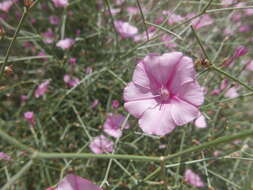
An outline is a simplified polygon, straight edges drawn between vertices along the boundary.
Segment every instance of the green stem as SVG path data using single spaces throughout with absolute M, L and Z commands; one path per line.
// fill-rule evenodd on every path
M 237 78 L 224 71 L 211 62 L 211 60 L 206 51 L 200 38 L 193 27 L 191 25 L 191 28 L 196 39 L 201 49 L 207 60 L 208 60 L 210 65 L 209 68 L 214 70 L 230 79 L 240 84 L 246 88 L 251 91 L 253 91 L 253 87 L 251 87 Z
M 0 71 L 0 80 L 4 72 L 5 68 L 6 64 L 7 66 L 9 55 L 10 57 L 10 53 L 16 39 L 18 34 L 25 19 L 28 13 L 27 9 L 25 8 L 24 7 L 24 11 L 21 18 L 19 22 L 16 30 L 8 48 L 6 54 L 4 61 L 2 64 Z
M 206 13 L 214 13 L 224 11 L 236 10 L 245 9 L 252 9 L 253 7 L 253 6 L 247 6 L 245 7 L 230 7 L 226 8 L 214 9 L 207 10 Z
M 145 19 L 141 6 L 139 0 L 137 0 L 137 4 L 141 15 L 142 19 L 145 29 L 147 40 L 148 41 L 149 41 L 149 37 L 148 30 Z
M 24 175 L 25 172 L 29 170 L 33 163 L 33 160 L 30 160 L 26 165 L 22 167 L 20 171 L 9 180 L 8 181 L 1 189 L 2 190 L 8 190 L 12 184 L 13 184 L 23 175 Z
M 160 157 L 145 156 L 133 155 L 114 154 L 102 154 L 84 153 L 50 153 L 38 152 L 35 157 L 35 158 L 40 159 L 45 159 L 68 158 L 84 158 L 89 159 L 87 158 L 104 159 L 117 159 L 128 160 L 143 161 L 152 162 L 150 161 L 159 162 L 161 161 Z
M 228 143 L 237 139 L 240 139 L 245 138 L 251 136 L 253 136 L 253 129 L 249 130 L 247 130 L 240 133 L 234 135 L 224 136 L 216 139 L 210 142 L 205 143 L 201 145 L 195 146 L 191 148 L 189 148 L 183 151 L 170 155 L 166 156 L 165 160 L 166 159 L 167 160 L 179 157 L 180 156 L 188 154 L 188 155 L 193 152 L 198 152 L 205 149 L 216 146 L 217 145 L 225 143 Z

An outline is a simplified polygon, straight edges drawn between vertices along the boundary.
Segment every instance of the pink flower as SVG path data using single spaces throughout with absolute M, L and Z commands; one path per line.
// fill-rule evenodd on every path
M 184 174 L 184 180 L 189 184 L 195 187 L 203 187 L 205 186 L 203 182 L 199 176 L 198 174 L 194 173 L 191 169 L 187 169 Z
M 47 92 L 49 83 L 50 83 L 50 80 L 46 80 L 46 81 L 40 84 L 35 91 L 35 97 L 38 98 L 42 96 Z
M 108 153 L 113 152 L 114 148 L 114 143 L 106 137 L 104 135 L 100 135 L 100 136 L 95 137 L 92 141 L 89 146 L 92 152 L 96 154 Z
M 55 36 L 52 30 L 53 29 L 48 29 L 47 32 L 42 33 L 43 41 L 44 43 L 49 44 L 53 43 L 54 41 Z
M 221 0 L 221 4 L 222 2 L 223 7 L 227 7 L 231 5 L 236 3 L 238 1 L 236 0 Z
M 96 107 L 98 104 L 99 106 L 99 102 L 100 103 L 98 99 L 96 99 L 92 102 L 91 107 L 92 109 Z
M 126 11 L 129 15 L 135 15 L 139 13 L 139 9 L 136 7 L 128 7 L 127 6 Z
M 77 61 L 77 59 L 75 58 L 70 58 L 68 61 L 70 64 L 75 65 Z
M 191 22 L 193 26 L 195 29 L 199 29 L 206 26 L 213 24 L 213 19 L 208 15 L 206 14 L 204 15 L 192 20 L 192 22 Z
M 80 80 L 78 78 L 71 76 L 67 74 L 65 75 L 64 76 L 64 81 L 69 87 L 73 87 L 79 84 Z
M 198 108 L 204 101 L 204 97 L 203 90 L 195 79 L 195 74 L 194 65 L 192 59 L 183 55 L 181 52 L 173 52 L 171 53 L 166 53 L 162 55 L 157 55 L 151 54 L 147 56 L 137 64 L 133 76 L 132 82 L 130 82 L 124 90 L 124 98 L 125 102 L 124 106 L 127 111 L 134 116 L 139 119 L 139 124 L 141 128 L 145 133 L 163 136 L 173 131 L 176 126 L 180 126 L 190 122 L 197 118 L 199 114 Z
M 23 104 L 28 100 L 28 96 L 26 95 L 21 95 L 20 98 L 22 104 L 23 102 Z
M 248 16 L 249 16 L 253 15 L 253 9 L 252 8 L 250 9 L 245 9 L 244 12 L 245 10 L 245 15 Z
M 15 2 L 16 1 L 10 0 L 6 0 L 8 1 L 4 1 L 0 3 L 0 10 L 5 11 L 3 12 L 8 12 L 9 10 Z
M 122 136 L 122 132 L 123 128 L 121 127 L 128 128 L 129 128 L 129 124 L 127 123 L 123 126 L 122 126 L 126 118 L 123 115 L 119 114 L 113 114 L 109 113 L 107 118 L 103 126 L 103 128 L 104 132 L 111 136 L 115 138 L 118 138 Z
M 62 7 L 66 8 L 68 5 L 68 0 L 52 0 L 53 4 L 54 2 L 55 7 Z
M 86 74 L 91 74 L 93 71 L 92 67 L 87 67 L 85 70 Z
M 99 187 L 88 180 L 72 174 L 68 174 L 64 179 L 60 181 L 57 187 L 55 188 L 50 187 L 49 190 L 51 189 L 52 190 L 103 190 L 99 188 Z
M 138 29 L 134 26 L 130 24 L 127 22 L 119 21 L 115 21 L 114 24 L 116 29 L 121 36 L 122 37 L 124 38 L 133 37 L 138 33 Z
M 0 152 L 0 161 L 2 159 L 3 160 L 10 161 L 11 159 L 11 157 L 5 153 L 4 152 Z
M 118 108 L 120 104 L 118 100 L 113 100 L 112 103 L 112 107 L 116 109 L 117 108 Z
M 32 112 L 28 111 L 30 112 L 25 112 L 24 114 L 24 118 L 27 122 L 33 126 L 35 126 L 35 119 L 34 112 Z
M 172 25 L 173 24 L 178 23 L 184 20 L 184 19 L 185 18 L 180 15 L 173 13 L 170 11 L 163 11 L 163 14 L 169 17 L 168 20 L 168 24 Z
M 207 126 L 205 118 L 202 114 L 199 114 L 199 116 L 195 121 L 194 123 L 197 128 L 206 128 Z
M 50 16 L 49 19 L 50 24 L 54 25 L 58 25 L 60 22 L 60 18 L 56 16 Z
M 177 46 L 178 45 L 174 42 L 172 37 L 166 34 L 164 34 L 161 39 L 162 42 L 167 42 L 163 45 L 168 48 L 172 48 Z
M 246 69 L 252 71 L 253 71 L 253 60 L 252 60 L 247 64 Z
M 74 45 L 75 41 L 75 40 L 70 38 L 66 38 L 57 42 L 56 46 L 62 48 L 64 50 L 68 49 Z
M 249 50 L 245 46 L 241 45 L 239 46 L 235 49 L 234 54 L 225 61 L 223 65 L 226 66 L 232 65 L 234 64 L 234 60 L 238 59 L 238 58 L 247 54 Z
M 231 87 L 231 89 L 230 87 L 224 95 L 225 97 L 233 99 L 231 98 L 235 98 L 239 96 L 239 95 L 236 88 L 235 87 Z

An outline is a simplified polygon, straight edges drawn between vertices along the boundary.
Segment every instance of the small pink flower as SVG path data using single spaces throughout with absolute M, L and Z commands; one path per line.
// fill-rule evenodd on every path
M 184 20 L 184 19 L 185 18 L 180 15 L 173 13 L 170 11 L 163 11 L 163 14 L 167 16 L 165 17 L 168 17 L 168 24 L 171 25 L 177 23 L 178 23 Z
M 60 22 L 60 18 L 56 16 L 50 16 L 49 19 L 50 24 L 54 25 L 58 25 Z
M 222 2 L 223 7 L 227 7 L 236 3 L 238 1 L 236 0 L 221 0 L 221 4 Z
M 239 95 L 236 88 L 235 87 L 231 87 L 231 89 L 230 87 L 224 95 L 225 97 L 233 99 L 231 98 L 235 98 L 239 96 Z
M 25 103 L 28 99 L 28 96 L 26 95 L 21 95 L 20 97 L 21 103 Z
M 66 8 L 68 5 L 68 0 L 52 0 L 53 4 L 54 2 L 55 7 L 62 7 Z
M 170 36 L 166 34 L 162 36 L 161 40 L 162 42 L 166 42 L 164 45 L 165 47 L 170 48 L 176 47 L 177 45 L 174 41 L 173 43 L 173 38 Z
M 74 45 L 75 41 L 75 40 L 70 38 L 66 38 L 57 42 L 56 46 L 62 48 L 64 50 L 68 49 Z
M 139 124 L 141 128 L 145 133 L 163 136 L 173 131 L 176 126 L 180 126 L 190 122 L 197 118 L 199 115 L 198 107 L 204 102 L 204 97 L 203 90 L 195 79 L 195 71 L 193 62 L 191 58 L 185 56 L 180 52 L 173 52 L 171 53 L 166 53 L 162 55 L 157 55 L 151 54 L 147 56 L 137 64 L 133 76 L 132 82 L 130 82 L 124 90 L 124 98 L 125 102 L 124 106 L 127 111 L 134 116 L 139 119 Z
M 63 180 L 61 180 L 56 188 L 52 188 L 51 186 L 51 190 L 103 190 L 99 188 L 99 187 L 88 180 L 72 174 L 68 174 Z
M 96 99 L 92 102 L 91 107 L 92 109 L 96 107 L 98 107 L 96 106 L 100 104 L 100 103 L 98 99 Z
M 139 13 L 139 9 L 136 7 L 127 7 L 126 10 L 129 15 L 135 15 Z
M 96 154 L 108 153 L 113 152 L 114 148 L 114 143 L 106 137 L 104 135 L 100 135 L 100 136 L 95 137 L 92 141 L 89 146 L 92 152 Z
M 250 32 L 251 30 L 251 29 L 250 25 L 244 24 L 246 25 L 241 25 L 239 28 L 239 32 Z
M 92 67 L 87 67 L 85 70 L 86 74 L 91 74 L 93 71 Z
M 10 161 L 11 159 L 11 157 L 5 153 L 4 152 L 0 152 L 0 161 L 2 159 L 3 160 Z
M 35 97 L 38 98 L 42 96 L 47 92 L 49 83 L 50 83 L 50 80 L 47 80 L 45 81 L 39 85 L 35 91 Z
M 204 116 L 201 114 L 199 114 L 199 116 L 195 121 L 194 123 L 197 128 L 206 128 L 207 126 L 206 120 Z
M 133 37 L 138 33 L 138 29 L 134 26 L 130 24 L 127 22 L 119 21 L 115 21 L 114 24 L 116 29 L 123 39 L 124 38 Z
M 16 1 L 11 0 L 7 0 L 0 3 L 0 10 L 5 11 L 3 12 L 8 12 L 9 10 L 15 2 Z
M 117 108 L 118 108 L 120 104 L 118 100 L 113 100 L 112 103 L 112 107 L 116 109 Z
M 192 24 L 193 26 L 196 30 L 209 25 L 213 24 L 213 19 L 208 15 L 206 14 L 204 15 L 192 20 Z
M 241 57 L 242 56 L 246 55 L 248 52 L 249 51 L 248 48 L 247 48 L 244 46 L 241 45 L 239 46 L 235 49 L 234 54 L 230 57 L 224 62 L 223 66 L 229 66 L 234 64 L 234 60 L 235 60 Z
M 79 84 L 80 82 L 81 81 L 77 78 L 66 74 L 65 76 L 64 74 L 64 81 L 69 87 L 73 87 Z
M 30 125 L 35 126 L 35 119 L 34 112 L 32 112 L 28 111 L 30 112 L 25 112 L 24 114 L 24 118 Z
M 245 10 L 245 15 L 248 16 L 249 16 L 253 15 L 253 9 L 252 8 L 250 9 L 245 9 L 244 12 Z
M 203 187 L 205 186 L 203 182 L 199 176 L 198 174 L 194 173 L 191 169 L 187 169 L 184 174 L 184 180 L 189 184 L 195 187 Z
M 71 58 L 67 61 L 72 65 L 75 65 L 77 61 L 77 59 L 75 58 Z
M 247 64 L 246 69 L 252 71 L 253 71 L 253 60 L 252 60 Z
M 48 29 L 47 32 L 42 33 L 43 41 L 44 43 L 49 44 L 53 43 L 55 38 L 55 36 L 52 30 L 53 29 Z
M 123 126 L 122 126 L 126 118 L 123 115 L 119 114 L 113 114 L 109 113 L 107 118 L 103 126 L 103 128 L 104 132 L 111 136 L 115 138 L 118 138 L 122 136 L 122 132 L 123 128 L 122 127 L 126 128 L 125 129 L 129 128 L 129 124 L 127 123 Z

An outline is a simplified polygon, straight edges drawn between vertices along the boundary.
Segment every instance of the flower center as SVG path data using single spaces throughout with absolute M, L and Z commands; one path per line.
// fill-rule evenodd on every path
M 168 101 L 170 98 L 170 93 L 167 88 L 163 88 L 163 86 L 160 90 L 160 93 L 162 101 Z

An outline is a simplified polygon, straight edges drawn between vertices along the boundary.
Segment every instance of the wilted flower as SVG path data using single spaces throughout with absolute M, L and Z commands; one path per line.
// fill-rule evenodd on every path
M 92 141 L 89 146 L 92 152 L 96 154 L 108 153 L 113 152 L 114 148 L 114 143 L 106 137 L 104 135 L 100 135 L 100 136 L 95 137 Z
M 195 74 L 194 65 L 192 59 L 183 55 L 181 52 L 175 52 L 171 53 L 166 53 L 162 55 L 157 55 L 151 54 L 147 56 L 137 64 L 133 76 L 132 82 L 130 82 L 124 90 L 124 98 L 125 102 L 124 106 L 128 112 L 139 119 L 139 124 L 141 128 L 145 133 L 158 135 L 162 136 L 167 134 L 174 130 L 175 126 L 180 126 L 192 121 L 198 117 L 199 113 L 198 107 L 203 103 L 204 99 L 203 91 L 195 79 Z
M 44 43 L 49 44 L 53 43 L 55 38 L 55 36 L 52 30 L 53 29 L 48 29 L 47 32 L 42 33 L 43 41 Z
M 103 128 L 104 132 L 111 136 L 115 138 L 118 138 L 122 136 L 122 132 L 123 128 L 125 129 L 129 128 L 129 124 L 126 122 L 124 126 L 122 126 L 126 118 L 123 115 L 119 114 L 115 114 L 109 113 L 111 114 L 108 114 L 107 118 L 103 126 Z
M 68 0 L 52 0 L 53 4 L 54 2 L 55 7 L 62 7 L 66 8 L 68 5 Z
M 205 186 L 203 182 L 199 176 L 198 174 L 194 173 L 191 169 L 187 169 L 184 174 L 184 180 L 189 184 L 195 187 L 203 187 Z
M 98 99 L 96 99 L 92 102 L 91 107 L 92 108 L 94 108 L 100 103 Z
M 51 187 L 46 190 L 103 190 L 99 188 L 99 187 L 88 180 L 72 174 L 68 174 L 63 180 L 61 180 L 56 188 L 53 188 Z
M 0 161 L 2 159 L 3 160 L 10 161 L 11 159 L 11 157 L 5 153 L 4 152 L 0 152 Z
M 118 100 L 113 100 L 112 103 L 112 107 L 116 109 L 117 108 L 118 108 L 120 104 Z
M 35 119 L 34 112 L 29 111 L 24 113 L 24 118 L 30 125 L 34 126 L 35 124 Z
M 56 46 L 62 48 L 64 50 L 68 49 L 74 45 L 75 41 L 75 40 L 70 38 L 66 38 L 57 42 Z
M 115 21 L 114 24 L 116 29 L 123 38 L 133 37 L 138 33 L 138 29 L 134 26 L 130 24 L 127 22 L 119 21 Z
M 242 45 L 241 45 L 239 46 L 238 46 L 235 50 L 233 55 L 226 60 L 225 60 L 223 65 L 226 66 L 228 66 L 234 63 L 234 60 L 239 58 L 239 57 L 243 56 L 248 53 L 249 49 Z
M 50 16 L 49 19 L 50 24 L 54 25 L 58 25 L 60 22 L 60 18 L 56 16 Z
M 38 98 L 42 96 L 47 92 L 49 83 L 50 83 L 50 80 L 47 80 L 45 81 L 39 85 L 35 91 L 35 97 Z

